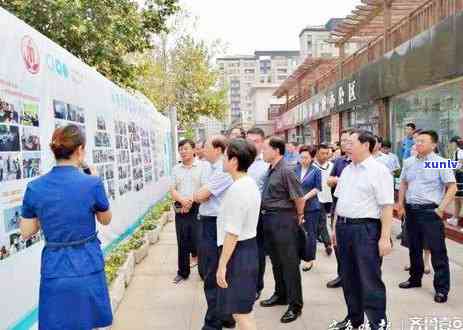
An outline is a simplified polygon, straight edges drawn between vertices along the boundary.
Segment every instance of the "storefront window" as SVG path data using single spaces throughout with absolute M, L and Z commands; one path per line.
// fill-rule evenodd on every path
M 395 150 L 400 156 L 401 146 L 401 142 L 404 138 L 405 126 L 408 123 L 414 123 L 418 129 L 429 130 L 433 130 L 437 132 L 439 136 L 439 152 L 442 156 L 447 157 L 452 153 L 449 149 L 449 141 L 453 136 L 460 135 L 458 129 L 461 107 L 461 95 L 462 81 L 436 86 L 416 91 L 392 98 L 391 101 L 391 112 L 392 120 L 391 133 Z
M 351 128 L 364 129 L 372 132 L 375 134 L 379 134 L 379 112 L 378 107 L 372 104 L 373 105 L 366 105 L 357 107 L 353 110 L 346 111 L 341 114 L 342 130 Z
M 328 145 L 331 141 L 331 116 L 319 120 L 319 139 L 320 143 L 328 143 Z

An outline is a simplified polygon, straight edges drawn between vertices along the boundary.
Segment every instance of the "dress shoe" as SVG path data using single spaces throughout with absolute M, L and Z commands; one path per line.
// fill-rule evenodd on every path
M 261 301 L 260 304 L 263 307 L 271 307 L 279 305 L 287 305 L 286 301 L 283 301 L 285 300 L 279 298 L 278 296 L 274 294 L 269 299 Z
M 292 308 L 290 307 L 282 317 L 281 320 L 280 318 L 281 323 L 289 323 L 294 321 L 302 314 L 302 310 L 299 308 Z
M 436 293 L 434 299 L 435 302 L 438 303 L 446 303 L 448 298 L 446 294 L 440 293 Z
M 236 321 L 228 320 L 226 321 L 222 321 L 222 326 L 223 328 L 232 329 L 236 328 Z
M 337 278 L 327 283 L 327 288 L 338 288 L 342 286 L 342 279 L 339 277 L 337 277 Z
M 325 250 L 327 255 L 330 256 L 332 255 L 333 250 L 331 246 L 327 246 Z
M 399 288 L 404 289 L 418 288 L 422 286 L 422 284 L 420 283 L 416 283 L 409 281 L 407 281 L 399 284 Z
M 348 318 L 347 318 L 340 322 L 339 322 L 333 326 L 330 327 L 329 330 L 341 330 L 356 329 L 360 327 L 363 323 L 357 324 L 352 323 Z
M 186 280 L 187 279 L 179 275 L 178 275 L 173 279 L 173 283 L 175 284 L 179 284 L 181 282 Z
M 313 266 L 313 263 L 312 263 L 308 266 L 304 266 L 302 269 L 303 272 L 310 272 L 308 271 L 312 270 Z

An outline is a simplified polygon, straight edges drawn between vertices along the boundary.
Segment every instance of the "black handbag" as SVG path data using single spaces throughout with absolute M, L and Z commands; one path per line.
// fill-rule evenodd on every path
M 298 237 L 299 255 L 300 259 L 306 262 L 309 262 L 315 259 L 315 255 L 316 243 L 310 242 L 310 237 L 302 225 L 298 225 Z M 313 244 L 309 244 L 309 242 L 311 243 Z M 314 250 L 314 246 L 315 244 L 315 248 Z

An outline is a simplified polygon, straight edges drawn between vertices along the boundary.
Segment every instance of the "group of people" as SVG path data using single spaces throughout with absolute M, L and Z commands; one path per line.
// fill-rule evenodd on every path
M 403 160 L 402 171 L 399 158 L 391 152 L 391 143 L 365 130 L 346 130 L 341 133 L 339 149 L 325 144 L 310 146 L 287 145 L 283 139 L 276 137 L 266 137 L 261 129 L 253 128 L 247 132 L 236 129 L 228 136 L 210 136 L 205 143 L 182 140 L 179 144 L 180 163 L 174 168 L 171 192 L 176 204 L 176 227 L 178 246 L 178 271 L 173 283 L 179 283 L 189 277 L 191 268 L 197 264 L 200 276 L 204 281 L 204 289 L 208 307 L 204 322 L 203 330 L 234 327 L 236 321 L 240 329 L 256 329 L 252 313 L 254 302 L 259 299 L 264 286 L 265 258 L 270 257 L 275 282 L 274 293 L 270 298 L 260 301 L 262 308 L 285 304 L 289 307 L 281 318 L 282 323 L 292 322 L 301 315 L 303 307 L 301 271 L 310 271 L 314 265 L 317 241 L 324 243 L 327 256 L 335 252 L 337 263 L 337 277 L 326 284 L 328 288 L 342 287 L 347 307 L 346 318 L 334 326 L 335 330 L 357 328 L 364 324 L 366 315 L 371 329 L 386 329 L 388 322 L 386 314 L 386 288 L 381 275 L 382 258 L 392 251 L 391 231 L 394 205 L 400 218 L 404 217 L 410 258 L 409 279 L 398 286 L 403 289 L 420 287 L 425 268 L 423 256 L 424 248 L 428 249 L 434 271 L 435 303 L 447 302 L 450 285 L 449 263 L 446 249 L 443 217 L 446 209 L 452 201 L 457 191 L 453 169 L 429 169 L 424 163 L 445 161 L 436 152 L 439 136 L 433 131 L 412 131 L 413 141 L 404 140 L 401 152 Z M 394 176 L 401 178 L 397 204 L 394 197 Z M 331 217 L 331 235 L 327 224 Z

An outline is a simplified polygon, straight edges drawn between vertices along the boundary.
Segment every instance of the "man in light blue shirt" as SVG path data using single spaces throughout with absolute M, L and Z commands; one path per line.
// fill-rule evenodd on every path
M 390 169 L 391 173 L 395 172 L 401 168 L 399 159 L 397 155 L 391 152 L 391 148 L 392 146 L 390 141 L 388 140 L 384 140 L 382 146 L 382 152 L 385 158 L 385 162 L 387 167 Z
M 222 329 L 223 325 L 231 325 L 235 323 L 231 315 L 224 317 L 219 314 L 217 308 L 217 296 L 218 288 L 216 278 L 219 256 L 219 251 L 217 245 L 217 219 L 220 205 L 228 188 L 233 184 L 233 180 L 231 176 L 223 171 L 223 164 L 224 154 L 227 144 L 226 137 L 219 135 L 215 136 L 211 136 L 206 142 L 204 149 L 204 157 L 211 165 L 209 176 L 203 175 L 204 184 L 193 196 L 194 201 L 201 204 L 199 208 L 201 234 L 200 238 L 199 259 L 200 272 L 204 274 L 204 289 L 208 307 L 204 322 L 203 330 L 209 330 Z
M 450 287 L 450 278 L 449 263 L 445 240 L 445 227 L 443 221 L 444 212 L 454 197 L 457 190 L 453 170 L 449 168 L 443 168 L 439 166 L 440 161 L 447 164 L 446 160 L 434 153 L 438 140 L 438 134 L 433 131 L 421 131 L 416 138 L 416 147 L 417 155 L 407 159 L 404 163 L 401 178 L 399 197 L 399 207 L 398 214 L 400 218 L 406 213 L 405 225 L 408 233 L 410 260 L 410 278 L 398 286 L 402 289 L 407 289 L 420 287 L 424 271 L 423 252 L 423 241 L 427 243 L 432 256 L 431 260 L 434 271 L 434 286 L 435 292 L 434 301 L 438 303 L 446 303 Z M 431 169 L 426 162 L 433 162 Z
M 265 135 L 262 129 L 256 127 L 251 129 L 247 133 L 247 140 L 255 145 L 257 152 L 257 156 L 255 160 L 248 170 L 247 172 L 256 182 L 262 195 L 265 179 L 269 168 L 269 163 L 264 161 L 262 151 L 265 139 Z M 257 231 L 258 257 L 259 257 L 259 269 L 256 300 L 258 300 L 264 287 L 264 277 L 266 261 L 265 259 L 264 238 L 264 234 L 262 222 L 262 216 L 259 216 Z
M 411 157 L 411 152 L 412 148 L 415 143 L 413 137 L 414 131 L 415 133 L 416 128 L 415 124 L 409 122 L 406 126 L 406 136 L 402 142 L 402 146 L 401 153 L 402 160 L 404 160 L 410 157 Z

